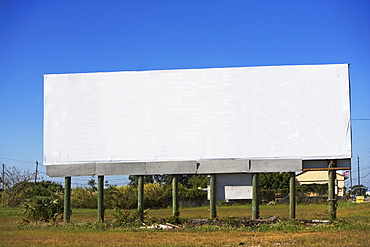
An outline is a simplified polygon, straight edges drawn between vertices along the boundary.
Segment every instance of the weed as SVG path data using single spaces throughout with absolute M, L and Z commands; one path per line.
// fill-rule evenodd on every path
M 113 226 L 118 227 L 118 226 L 125 227 L 132 227 L 136 226 L 141 225 L 141 222 L 139 220 L 139 216 L 137 211 L 135 214 L 132 214 L 130 210 L 124 210 L 116 208 L 113 214 L 113 216 L 115 219 L 113 222 Z
M 167 222 L 172 224 L 176 224 L 181 225 L 185 220 L 178 216 L 174 215 L 172 216 L 169 218 L 168 218 Z
M 18 221 L 17 222 L 16 224 L 17 228 L 23 228 L 27 227 L 30 223 L 30 221 L 26 219 L 22 218 L 24 219 L 22 219 Z

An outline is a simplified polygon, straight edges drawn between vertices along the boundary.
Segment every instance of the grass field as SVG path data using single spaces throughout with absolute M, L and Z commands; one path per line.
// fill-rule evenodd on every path
M 0 246 L 244 246 L 370 246 L 370 204 L 354 204 L 349 202 L 339 204 L 337 216 L 339 222 L 332 224 L 303 224 L 298 221 L 289 221 L 289 205 L 260 205 L 261 218 L 268 218 L 272 216 L 276 216 L 283 221 L 273 224 L 268 224 L 255 227 L 221 227 L 213 226 L 183 227 L 177 230 L 164 231 L 158 230 L 122 228 L 104 228 L 102 223 L 94 223 L 97 218 L 97 211 L 89 209 L 74 209 L 70 224 L 32 224 L 26 227 L 18 227 L 18 222 L 24 218 L 21 208 L 0 208 Z M 309 205 L 299 204 L 297 208 L 297 219 L 310 219 L 321 220 L 328 219 L 328 206 L 313 204 Z M 218 217 L 222 218 L 229 217 L 251 218 L 251 205 L 241 205 L 237 206 L 217 206 Z M 195 218 L 209 218 L 209 207 L 200 207 L 198 208 L 181 208 L 181 217 L 190 219 Z M 171 216 L 172 209 L 148 210 L 147 217 L 166 218 Z M 113 210 L 106 210 L 106 221 L 111 223 Z

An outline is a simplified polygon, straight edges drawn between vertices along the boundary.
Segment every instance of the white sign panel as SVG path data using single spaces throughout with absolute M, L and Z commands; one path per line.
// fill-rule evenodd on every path
M 44 165 L 56 164 L 108 163 L 175 161 L 185 161 L 209 159 L 300 159 L 304 160 L 345 159 L 351 157 L 351 138 L 348 64 L 329 65 L 274 66 L 260 67 L 197 69 L 134 72 L 130 71 L 97 73 L 44 75 Z
M 248 199 L 252 199 L 253 191 L 252 186 L 226 186 L 224 187 L 225 191 L 225 199 L 226 201 L 233 200 Z

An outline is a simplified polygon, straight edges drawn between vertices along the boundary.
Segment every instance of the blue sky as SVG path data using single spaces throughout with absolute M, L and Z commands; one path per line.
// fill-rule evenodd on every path
M 40 162 L 41 176 L 48 180 L 43 163 L 43 74 L 165 69 L 308 64 L 350 63 L 353 155 L 353 175 L 357 180 L 357 156 L 360 156 L 361 182 L 370 188 L 370 120 L 356 120 L 370 118 L 370 0 L 273 1 L 145 1 L 96 1 L 92 0 L 64 1 L 38 1 L 0 0 L 0 152 L 0 162 L 26 170 L 34 170 L 36 159 Z M 83 184 L 90 178 L 75 178 L 72 182 Z M 123 184 L 121 178 L 108 178 L 114 184 Z

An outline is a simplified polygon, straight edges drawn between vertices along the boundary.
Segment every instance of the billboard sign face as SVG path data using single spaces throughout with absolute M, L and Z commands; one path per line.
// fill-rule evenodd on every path
M 308 65 L 226 68 L 114 72 L 44 75 L 44 165 L 67 165 L 111 163 L 117 164 L 141 162 L 166 162 L 229 159 L 289 159 L 310 160 L 347 159 L 351 157 L 351 138 L 348 64 L 336 64 L 332 65 Z

